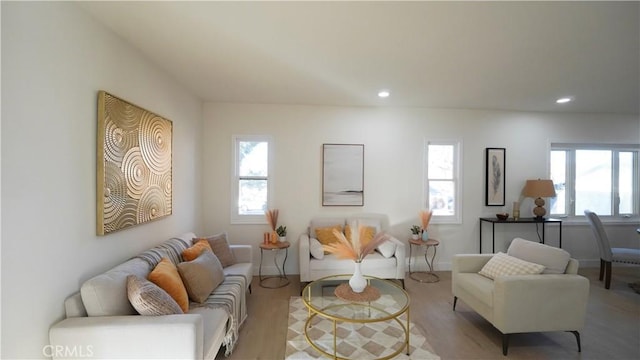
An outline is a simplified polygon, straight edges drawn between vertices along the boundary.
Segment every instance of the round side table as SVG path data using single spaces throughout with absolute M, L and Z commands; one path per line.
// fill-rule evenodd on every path
M 263 243 L 259 245 L 260 249 L 259 283 L 263 288 L 278 288 L 286 286 L 290 283 L 285 271 L 285 265 L 288 255 L 288 249 L 290 246 L 290 242 L 284 241 L 286 242 L 281 242 L 265 244 Z M 264 251 L 269 251 L 273 253 L 273 259 L 275 267 L 278 271 L 278 275 L 268 275 L 262 276 L 263 256 Z M 278 254 L 280 251 L 284 251 L 284 258 L 280 267 L 278 264 Z
M 429 239 L 425 241 L 420 239 L 409 238 L 409 248 L 410 252 L 409 261 L 409 275 L 412 279 L 422 283 L 432 283 L 437 282 L 440 280 L 438 275 L 433 271 L 433 262 L 435 258 L 437 246 L 439 245 L 439 241 L 435 239 Z M 425 247 L 424 258 L 428 268 L 428 271 L 412 271 L 411 268 L 412 250 L 413 246 Z M 430 248 L 433 248 L 433 253 L 429 261 L 428 254 Z

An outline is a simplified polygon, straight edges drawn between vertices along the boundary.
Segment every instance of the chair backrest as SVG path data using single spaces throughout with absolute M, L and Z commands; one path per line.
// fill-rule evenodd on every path
M 611 247 L 607 235 L 601 222 L 597 214 L 589 210 L 585 210 L 584 212 L 587 219 L 598 244 L 600 252 L 600 256 L 602 260 L 608 261 L 612 261 L 612 254 Z

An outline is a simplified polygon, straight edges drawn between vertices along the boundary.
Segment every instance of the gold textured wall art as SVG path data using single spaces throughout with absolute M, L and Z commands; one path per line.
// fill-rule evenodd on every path
M 97 175 L 97 235 L 103 235 L 170 215 L 172 211 L 172 122 L 160 116 L 130 103 L 104 91 L 100 91 L 98 95 Z

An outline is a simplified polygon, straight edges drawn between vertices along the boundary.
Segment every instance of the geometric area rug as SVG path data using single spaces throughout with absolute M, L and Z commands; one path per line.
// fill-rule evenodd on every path
M 362 324 L 346 323 L 338 323 L 337 340 L 338 357 L 354 359 L 374 359 L 388 356 L 404 345 L 404 332 L 395 321 L 377 323 Z M 311 359 L 321 359 L 325 357 L 309 345 L 304 335 L 303 328 L 308 316 L 308 311 L 300 297 L 291 297 L 289 304 L 289 311 L 287 341 L 285 355 L 286 360 Z M 410 322 L 410 355 L 406 355 L 406 350 L 401 351 L 394 359 L 409 359 L 419 360 L 441 359 L 438 355 L 434 354 L 432 349 L 419 329 Z M 333 326 L 331 321 L 319 319 L 317 315 L 312 324 L 313 329 L 309 330 L 310 334 L 323 349 L 333 349 Z M 406 324 L 406 315 L 402 315 L 402 321 Z

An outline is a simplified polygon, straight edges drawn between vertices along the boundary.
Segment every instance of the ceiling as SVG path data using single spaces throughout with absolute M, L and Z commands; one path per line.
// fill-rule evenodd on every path
M 640 2 L 246 2 L 110 2 L 79 2 L 80 6 L 123 38 L 203 101 L 224 102 L 354 106 L 381 106 L 638 114 L 640 106 Z M 572 96 L 575 100 L 562 106 L 554 101 L 563 96 Z M 381 88 L 390 90 L 391 96 L 382 100 L 376 95 Z

